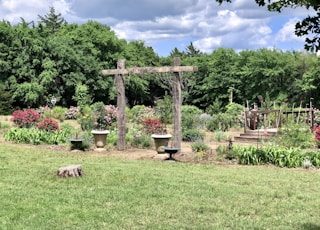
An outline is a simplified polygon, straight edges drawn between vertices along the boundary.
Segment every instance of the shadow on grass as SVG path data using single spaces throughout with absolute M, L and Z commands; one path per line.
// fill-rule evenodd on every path
M 301 229 L 308 230 L 320 230 L 320 225 L 312 223 L 304 223 L 306 224 L 302 224 Z

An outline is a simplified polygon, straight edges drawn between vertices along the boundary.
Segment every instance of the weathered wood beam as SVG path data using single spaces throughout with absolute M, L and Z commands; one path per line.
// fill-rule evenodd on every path
M 126 134 L 126 128 L 125 103 L 125 75 L 121 74 L 116 74 L 115 79 L 116 79 L 117 93 L 117 101 L 118 113 L 117 117 L 118 123 L 117 121 L 118 127 L 118 134 L 117 149 L 121 151 L 126 149 L 126 142 L 125 138 Z M 117 64 L 117 70 L 121 70 L 125 69 L 125 60 L 119 60 Z
M 102 74 L 105 75 L 123 75 L 138 74 L 155 73 L 159 73 L 178 72 L 193 72 L 198 71 L 198 67 L 194 66 L 166 66 L 162 67 L 137 67 L 125 69 L 118 69 L 102 70 Z

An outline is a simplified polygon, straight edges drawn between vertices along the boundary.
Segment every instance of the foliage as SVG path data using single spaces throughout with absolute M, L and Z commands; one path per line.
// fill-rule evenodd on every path
M 150 147 L 152 142 L 150 134 L 146 132 L 142 129 L 140 125 L 132 125 L 126 134 L 126 140 L 127 144 L 133 147 L 142 148 L 148 148 Z
M 163 99 L 158 100 L 156 103 L 155 112 L 156 116 L 160 118 L 161 122 L 164 124 L 169 124 L 173 122 L 173 107 L 172 102 L 173 98 L 171 96 L 167 95 L 165 95 Z
M 93 130 L 94 126 L 94 121 L 95 123 L 94 117 L 92 115 L 92 110 L 89 105 L 84 105 L 86 106 L 82 107 L 81 112 L 78 117 L 77 120 L 80 125 L 82 130 L 85 131 L 89 131 Z
M 70 106 L 68 110 L 65 113 L 65 119 L 69 119 L 76 120 L 79 112 L 79 107 L 75 106 Z
M 198 126 L 202 126 L 201 121 L 203 121 L 199 119 L 199 117 L 202 113 L 203 115 L 203 111 L 195 106 L 189 105 L 183 105 L 181 109 L 182 123 L 182 131 L 190 129 L 198 128 Z
M 312 130 L 314 134 L 314 140 L 317 148 L 320 148 L 320 126 L 314 126 L 312 129 Z
M 290 123 L 292 124 L 287 124 L 287 125 L 280 128 L 277 136 L 273 137 L 270 141 L 280 146 L 289 147 L 305 148 L 309 148 L 313 146 L 314 144 L 314 136 L 310 128 L 307 124 L 300 124 Z
M 41 144 L 62 144 L 66 143 L 71 133 L 68 129 L 61 129 L 54 132 L 49 132 L 44 129 L 39 129 L 35 127 L 27 128 L 22 128 L 15 127 L 11 128 L 5 133 L 4 138 L 7 141 L 11 141 L 15 143 L 22 143 L 38 145 Z
M 56 131 L 60 129 L 59 126 L 58 122 L 54 120 L 53 120 L 50 118 L 46 118 L 38 122 L 37 127 L 41 130 L 52 131 Z
M 48 118 L 53 118 L 59 120 L 61 122 L 63 122 L 65 119 L 65 114 L 67 110 L 67 109 L 60 106 L 54 106 L 51 110 L 49 107 L 45 107 L 45 110 L 43 114 L 43 117 Z
M 12 96 L 12 92 L 11 92 L 7 89 L 6 88 L 4 84 L 0 83 L 0 114 L 5 115 L 11 114 L 12 112 L 12 105 L 14 101 L 13 100 Z M 1 60 L 0 62 L 0 67 L 1 65 Z M 1 71 L 0 73 L 1 75 Z
M 236 124 L 237 120 L 237 117 L 226 113 L 221 113 L 217 114 L 213 114 L 211 118 L 207 124 L 207 129 L 212 132 L 217 131 L 223 131 L 223 132 L 227 131 Z
M 143 131 L 150 135 L 151 134 L 162 134 L 166 133 L 166 131 L 163 126 L 160 119 L 158 118 L 146 118 L 143 122 Z
M 203 133 L 197 129 L 187 129 L 183 131 L 182 136 L 182 140 L 188 142 L 194 142 L 203 141 L 204 139 L 204 135 L 205 137 L 204 133 Z
M 93 124 L 94 129 L 99 130 L 107 130 L 113 123 L 117 121 L 117 108 L 113 105 L 104 105 L 103 102 L 97 102 L 91 105 L 92 111 L 92 115 L 94 119 L 94 126 Z
M 17 126 L 23 128 L 21 127 L 29 128 L 36 125 L 38 121 L 39 121 L 41 116 L 36 110 L 31 109 L 27 109 L 25 110 L 17 110 L 12 113 L 12 116 L 11 121 Z
M 80 109 L 81 114 L 84 111 L 82 111 L 86 105 L 91 104 L 92 100 L 90 96 L 88 91 L 88 87 L 87 86 L 80 83 L 78 83 L 76 87 L 75 94 L 73 97 L 73 98 L 77 103 L 77 105 Z
M 225 113 L 229 114 L 236 117 L 237 116 L 242 112 L 244 111 L 244 106 L 241 105 L 236 103 L 231 103 L 226 106 L 226 111 Z
M 155 118 L 156 116 L 154 107 L 149 107 L 142 105 L 137 105 L 133 107 L 132 107 L 130 111 L 131 113 L 130 112 L 133 121 L 138 124 L 142 124 L 143 123 L 145 119 L 150 118 Z
M 207 152 L 205 151 L 209 150 L 209 146 L 203 142 L 195 142 L 191 144 L 192 151 L 195 152 Z
M 231 150 L 237 153 L 238 160 L 240 164 L 256 165 L 263 164 L 272 164 L 281 167 L 301 167 L 305 159 L 309 159 L 315 167 L 320 167 L 320 152 L 304 152 L 300 150 L 302 149 L 296 148 L 280 147 L 273 145 L 269 145 L 271 146 L 267 146 L 259 148 L 252 146 L 247 147 L 243 146 L 237 146 Z

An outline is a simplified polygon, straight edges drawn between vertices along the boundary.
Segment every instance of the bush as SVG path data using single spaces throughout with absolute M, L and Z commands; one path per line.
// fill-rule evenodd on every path
M 165 130 L 163 130 L 163 126 L 159 118 L 148 118 L 143 121 L 143 130 L 148 134 L 161 134 L 165 132 Z
M 65 114 L 67 110 L 67 109 L 60 106 L 56 106 L 51 109 L 48 109 L 44 110 L 44 116 L 42 117 L 47 118 L 53 118 L 59 120 L 61 122 L 63 122 L 65 119 Z
M 132 126 L 128 131 L 126 135 L 126 142 L 133 147 L 144 148 L 149 148 L 151 145 L 151 136 L 138 126 Z
M 154 118 L 156 117 L 155 113 L 155 109 L 151 107 L 147 107 L 143 105 L 137 105 L 133 107 L 132 107 L 131 111 L 130 109 L 131 120 L 135 120 L 133 121 L 138 124 L 142 124 L 147 118 Z
M 218 113 L 220 114 L 216 114 L 212 115 L 212 117 L 209 121 L 207 125 L 207 129 L 212 132 L 220 130 L 221 131 L 226 131 L 228 130 L 236 124 L 237 119 L 238 118 L 234 116 L 226 113 Z
M 190 129 L 183 131 L 182 136 L 182 140 L 188 142 L 203 141 L 205 136 L 205 135 L 198 130 L 196 129 Z
M 192 144 L 191 147 L 193 152 L 207 152 L 205 151 L 209 150 L 209 146 L 203 142 L 196 142 Z
M 65 119 L 69 119 L 76 120 L 79 112 L 79 108 L 77 107 L 72 106 L 65 112 L 64 116 L 65 114 Z
M 21 128 L 23 127 L 25 128 L 29 128 L 37 125 L 37 123 L 40 119 L 40 115 L 36 110 L 30 109 L 26 109 L 28 110 L 17 110 L 12 113 L 12 117 L 13 116 L 11 120 L 15 125 Z
M 182 111 L 182 130 L 186 130 L 191 129 L 198 128 L 199 125 L 200 127 L 200 122 L 199 116 L 204 112 L 195 106 L 185 105 L 183 105 L 181 109 Z
M 270 142 L 271 142 L 277 145 L 285 147 L 292 147 L 303 148 L 303 149 L 311 147 L 314 145 L 314 135 L 311 131 L 309 126 L 305 124 L 288 124 L 280 129 L 277 136 L 271 138 Z
M 50 118 L 46 118 L 44 119 L 37 123 L 39 124 L 37 126 L 40 130 L 53 131 L 59 130 L 59 125 L 57 121 L 53 120 Z

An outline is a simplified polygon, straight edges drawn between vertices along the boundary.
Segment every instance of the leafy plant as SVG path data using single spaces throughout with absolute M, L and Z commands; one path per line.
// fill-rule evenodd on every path
M 141 127 L 133 125 L 128 131 L 126 135 L 126 139 L 127 143 L 133 147 L 143 148 L 147 148 L 151 146 L 151 138 L 150 134 L 146 133 Z
M 288 124 L 280 129 L 277 136 L 271 138 L 271 142 L 280 146 L 287 147 L 292 147 L 303 148 L 303 149 L 311 147 L 314 143 L 314 135 L 311 131 L 309 126 L 305 124 L 300 124 L 290 123 L 292 124 Z
M 65 115 L 65 119 L 69 119 L 76 120 L 79 112 L 79 107 L 74 106 L 70 106 L 70 108 L 66 111 L 64 115 Z
M 182 134 L 182 140 L 188 142 L 190 142 L 203 141 L 205 136 L 202 132 L 197 129 L 186 129 L 188 130 L 184 130 Z
M 41 116 L 40 115 L 36 110 L 30 109 L 26 109 L 28 110 L 17 110 L 12 113 L 12 117 L 13 116 L 11 120 L 13 123 L 19 127 L 22 127 L 29 128 L 36 125 L 38 121 L 39 121 Z
M 236 124 L 237 118 L 236 116 L 228 114 L 229 113 L 218 113 L 220 114 L 216 114 L 212 115 L 212 117 L 209 121 L 207 125 L 207 129 L 212 132 L 220 130 L 221 131 L 226 131 L 228 130 Z
M 53 131 L 59 130 L 59 126 L 58 122 L 50 118 L 46 118 L 44 119 L 39 122 L 38 122 L 37 126 L 40 130 Z
M 94 123 L 93 125 L 95 130 L 105 130 L 113 123 L 117 121 L 117 109 L 115 106 L 111 105 L 104 105 L 103 102 L 97 102 L 92 105 L 91 106 L 93 114 L 92 115 L 94 119 Z
M 195 152 L 205 152 L 205 151 L 209 150 L 209 146 L 203 142 L 196 142 L 192 144 L 191 145 L 192 151 Z
M 12 127 L 14 128 L 11 128 L 5 133 L 4 137 L 6 141 L 11 141 L 17 143 L 22 143 L 38 145 L 41 144 L 63 144 L 67 142 L 68 138 L 71 134 L 69 130 L 65 129 L 61 129 L 54 132 L 49 132 L 45 130 L 36 128 L 37 127 L 26 128 Z
M 160 119 L 158 118 L 146 118 L 143 122 L 143 130 L 148 134 L 165 134 L 166 132 L 166 131 L 163 126 Z

